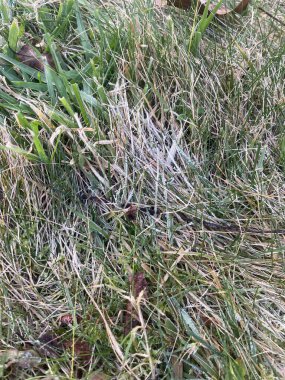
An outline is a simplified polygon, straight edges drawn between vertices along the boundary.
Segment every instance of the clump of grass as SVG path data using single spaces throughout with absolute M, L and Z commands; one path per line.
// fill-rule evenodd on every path
M 10 6 L 3 0 L 0 4 L 1 19 L 0 88 L 0 181 L 1 351 L 33 349 L 39 352 L 41 363 L 21 369 L 14 363 L 0 367 L 3 378 L 36 379 L 43 378 L 85 378 L 97 371 L 109 378 L 126 379 L 269 379 L 284 377 L 284 231 L 285 227 L 284 188 L 284 36 L 280 25 L 253 4 L 243 18 L 212 22 L 193 48 L 193 26 L 199 15 L 167 7 L 158 10 L 151 1 L 115 2 L 85 1 L 41 2 L 36 6 L 23 1 Z M 87 366 L 77 362 L 76 350 L 62 350 L 56 357 L 43 352 L 39 338 L 43 332 L 51 330 L 69 340 L 87 342 L 91 348 L 91 359 Z M 40 53 L 51 54 L 56 68 L 46 66 L 43 73 L 17 60 L 12 53 L 24 44 L 29 44 Z M 136 272 L 144 272 L 148 286 L 148 297 L 135 297 L 128 279 Z M 124 314 L 129 301 L 138 315 L 139 324 L 125 337 Z M 64 314 L 79 315 L 83 318 L 63 333 L 58 321 Z M 266 4 L 278 19 L 282 17 L 282 3 L 276 1 Z

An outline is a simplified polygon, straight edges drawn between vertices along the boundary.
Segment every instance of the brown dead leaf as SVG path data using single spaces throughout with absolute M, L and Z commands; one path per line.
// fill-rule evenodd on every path
M 247 7 L 250 1 L 251 0 L 242 0 L 234 9 L 230 9 L 225 5 L 223 4 L 217 12 L 215 16 L 222 17 L 229 14 L 233 12 L 236 13 L 242 13 Z M 189 9 L 192 3 L 192 0 L 168 0 L 168 4 L 183 9 Z M 204 10 L 207 3 L 207 0 L 198 0 L 199 2 L 199 13 L 203 13 Z M 212 1 L 209 6 L 209 13 L 213 10 L 217 3 L 217 1 Z
M 140 324 L 138 320 L 138 317 L 131 303 L 132 302 L 128 302 L 126 308 L 124 320 L 124 335 L 128 335 L 132 329 Z
M 125 210 L 125 215 L 129 218 L 127 219 L 134 220 L 135 220 L 137 216 L 138 211 L 138 207 L 136 205 L 132 204 L 127 208 L 126 212 Z
M 133 288 L 133 294 L 135 298 L 138 298 L 141 294 L 142 292 L 144 298 L 148 297 L 147 296 L 147 288 L 148 286 L 147 281 L 143 272 L 139 272 L 134 275 L 130 276 L 129 280 Z M 124 321 L 124 334 L 127 335 L 134 327 L 139 325 L 140 323 L 138 319 L 138 317 L 130 301 L 128 301 L 126 308 L 125 316 Z
M 237 6 L 234 10 L 235 13 L 239 13 L 239 14 L 243 12 L 247 7 L 249 4 L 250 0 L 242 0 Z
M 50 65 L 51 67 L 55 67 L 55 65 L 52 56 L 48 53 L 44 53 L 39 56 L 36 53 L 31 46 L 27 45 L 23 45 L 22 47 L 16 55 L 17 59 L 21 62 L 25 64 L 30 67 L 40 71 L 44 71 L 44 68 L 46 64 Z
M 242 13 L 247 7 L 250 1 L 251 0 L 242 0 L 235 8 L 231 9 L 227 7 L 227 6 L 223 4 L 216 13 L 216 16 L 219 17 L 223 17 L 231 13 Z M 199 0 L 200 7 L 199 10 L 200 13 L 203 13 L 206 5 L 207 4 L 207 0 Z M 217 3 L 218 2 L 215 1 L 211 2 L 208 9 L 209 9 L 209 12 L 213 11 Z
M 172 356 L 171 358 L 172 372 L 173 370 L 174 379 L 176 380 L 180 380 L 184 379 L 183 374 L 183 361 L 178 358 L 179 357 Z
M 190 8 L 191 4 L 191 0 L 168 0 L 169 5 L 173 5 L 174 6 L 182 9 L 186 9 Z
M 49 331 L 44 333 L 38 338 L 39 344 L 37 350 L 44 356 L 48 357 L 52 357 L 56 358 L 63 349 L 63 344 L 61 340 L 61 337 L 55 334 L 51 331 Z
M 144 272 L 139 272 L 130 278 L 130 282 L 133 284 L 134 290 L 134 295 L 136 299 L 140 294 L 143 290 L 144 292 L 144 298 L 148 297 L 147 296 L 147 289 L 148 285 Z
M 65 342 L 65 348 L 74 352 L 74 355 L 77 361 L 81 364 L 85 366 L 89 364 L 91 360 L 92 354 L 92 350 L 90 345 L 88 342 L 81 339 L 76 339 L 78 340 L 69 340 Z
M 70 314 L 64 314 L 66 315 L 62 315 L 59 319 L 59 322 L 60 326 L 65 327 L 72 327 L 74 323 L 74 315 Z M 82 317 L 77 314 L 76 315 L 76 321 L 78 325 L 82 320 Z

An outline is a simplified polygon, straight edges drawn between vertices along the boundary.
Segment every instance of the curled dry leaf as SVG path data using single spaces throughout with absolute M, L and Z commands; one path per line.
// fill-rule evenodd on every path
M 144 274 L 143 272 L 139 272 L 132 276 L 131 275 L 130 282 L 133 284 L 134 288 L 134 296 L 137 298 L 140 294 L 143 290 L 144 292 L 144 298 L 148 297 L 147 296 L 147 288 L 148 284 Z
M 74 323 L 74 315 L 70 314 L 65 314 L 59 318 L 59 322 L 60 326 L 65 327 L 71 327 Z M 78 325 L 82 320 L 82 317 L 77 314 L 76 315 L 76 321 Z
M 41 337 L 38 338 L 39 344 L 37 349 L 43 356 L 50 357 L 57 357 L 59 353 L 64 349 L 63 344 L 60 336 L 58 336 L 51 331 L 49 331 L 39 336 Z
M 125 213 L 125 215 L 129 218 L 127 219 L 134 220 L 135 220 L 137 216 L 138 211 L 138 207 L 136 205 L 132 204 L 127 208 L 127 209 Z
M 242 13 L 247 7 L 250 1 L 251 0 L 241 0 L 237 5 L 237 6 L 232 9 L 228 8 L 227 6 L 223 4 L 216 13 L 216 16 L 221 17 L 223 17 L 231 13 Z M 206 5 L 207 4 L 207 0 L 199 0 L 200 8 L 200 13 L 203 13 Z M 211 12 L 215 7 L 217 3 L 216 1 L 212 1 L 209 6 L 209 12 Z
M 220 7 L 216 14 L 216 16 L 221 17 L 225 16 L 231 13 L 242 13 L 247 7 L 250 1 L 251 0 L 241 0 L 237 5 L 237 6 L 232 9 L 229 8 L 224 4 Z M 169 5 L 172 5 L 179 8 L 185 9 L 189 9 L 192 3 L 192 0 L 168 0 Z M 199 4 L 199 12 L 203 14 L 206 4 L 207 4 L 207 0 L 198 0 Z M 217 1 L 211 1 L 210 5 L 209 6 L 209 12 L 211 12 L 215 7 L 217 3 Z
M 126 308 L 124 319 L 124 335 L 128 335 L 132 329 L 140 324 L 136 313 L 132 306 L 131 302 L 128 302 Z
M 177 357 L 176 356 L 172 356 L 171 359 L 171 364 L 173 373 L 175 380 L 182 380 L 184 379 L 183 372 L 183 361 Z
M 143 297 L 146 298 L 147 296 L 147 285 L 148 287 L 147 281 L 143 272 L 139 272 L 129 278 L 130 282 L 133 287 L 133 293 L 135 298 L 138 298 L 141 293 L 142 291 L 143 293 Z M 128 301 L 126 308 L 126 310 L 124 320 L 124 334 L 127 335 L 134 327 L 139 325 L 140 324 L 138 318 L 138 317 L 130 301 Z
M 65 342 L 65 348 L 69 350 L 74 353 L 74 355 L 78 362 L 85 366 L 89 364 L 91 360 L 92 354 L 92 352 L 91 347 L 89 343 L 83 340 L 79 339 L 75 340 L 69 340 Z
M 161 210 L 157 209 L 155 206 L 140 206 L 129 203 L 126 206 L 126 208 L 124 210 L 126 216 L 131 220 L 135 220 L 139 212 L 151 215 L 157 215 L 161 214 Z
M 182 9 L 186 9 L 190 8 L 192 1 L 190 0 L 168 0 L 169 5 L 173 5 L 174 6 Z
M 234 8 L 234 12 L 238 13 L 242 13 L 247 7 L 249 4 L 250 0 L 243 0 Z
M 55 67 L 54 61 L 53 60 L 51 54 L 47 53 L 41 54 L 39 57 L 30 45 L 23 45 L 22 47 L 16 55 L 19 61 L 25 64 L 30 67 L 40 71 L 44 71 L 44 68 L 46 64 L 50 65 L 51 67 Z

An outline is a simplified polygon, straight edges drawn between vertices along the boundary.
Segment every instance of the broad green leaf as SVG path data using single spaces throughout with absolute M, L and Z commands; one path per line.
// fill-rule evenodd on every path
M 65 34 L 68 29 L 68 25 L 70 20 L 70 18 L 73 12 L 74 2 L 74 0 L 65 0 L 63 4 L 61 4 L 56 22 L 56 27 L 52 33 L 53 37 L 56 37 L 62 34 Z
M 38 154 L 40 161 L 47 162 L 45 163 L 49 162 L 49 160 L 46 154 L 42 144 L 39 138 L 39 127 L 40 123 L 36 120 L 29 122 L 21 112 L 16 115 L 16 119 L 19 126 L 29 130 L 31 131 L 34 146 Z
M 48 89 L 46 84 L 42 83 L 31 82 L 17 81 L 12 81 L 13 86 L 14 86 L 17 88 L 24 88 L 33 90 L 41 92 L 47 92 Z
M 45 65 L 45 73 L 47 84 L 48 91 L 50 96 L 51 102 L 54 106 L 56 103 L 56 96 L 54 88 L 53 73 L 52 74 L 53 70 L 47 65 Z
M 8 42 L 10 49 L 14 52 L 18 51 L 17 50 L 17 46 L 18 40 L 20 34 L 20 30 L 17 19 L 15 18 L 12 23 L 9 29 Z
M 17 75 L 16 71 L 12 68 L 10 64 L 5 64 L 1 66 L 0 67 L 0 73 L 6 78 L 10 81 L 20 81 L 21 78 Z
M 1 90 L 0 91 L 0 107 L 4 108 L 12 109 L 17 111 L 28 112 L 30 113 L 31 111 L 30 107 L 25 104 L 21 103 L 18 99 L 16 99 L 5 92 Z
M 42 144 L 39 138 L 39 122 L 35 120 L 30 123 L 30 127 L 33 133 L 33 143 L 37 151 L 39 157 L 41 161 L 46 162 L 46 163 L 50 161 L 49 160 L 46 154 Z
M 78 34 L 80 38 L 83 49 L 84 47 L 85 54 L 87 61 L 94 55 L 92 52 L 93 51 L 92 46 L 89 39 L 88 35 L 85 28 L 80 9 L 77 2 L 76 3 L 75 7 L 76 11 L 76 18 L 77 24 Z
M 9 5 L 8 5 L 6 0 L 0 0 L 0 13 L 2 20 L 3 23 L 9 23 L 11 14 L 11 11 Z
M 69 115 L 73 117 L 75 113 L 72 108 L 70 104 L 67 100 L 67 99 L 63 97 L 64 98 L 59 98 L 60 101 L 63 105 L 69 114 Z

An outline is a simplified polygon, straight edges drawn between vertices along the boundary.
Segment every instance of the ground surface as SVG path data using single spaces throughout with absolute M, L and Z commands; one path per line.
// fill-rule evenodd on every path
M 168 7 L 159 8 L 150 1 L 42 1 L 32 2 L 0 0 L 1 27 L 0 84 L 0 303 L 0 377 L 10 379 L 164 379 L 285 379 L 285 290 L 284 258 L 285 229 L 284 32 L 284 2 L 276 0 L 263 2 L 253 1 L 244 15 L 210 24 L 200 43 L 197 13 Z M 25 65 L 23 55 L 16 55 L 23 45 L 29 45 L 41 64 Z M 46 66 L 46 58 L 53 60 L 53 67 Z

